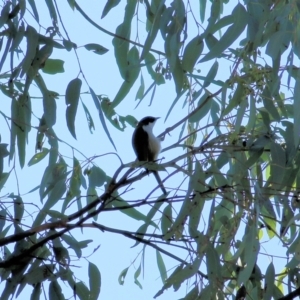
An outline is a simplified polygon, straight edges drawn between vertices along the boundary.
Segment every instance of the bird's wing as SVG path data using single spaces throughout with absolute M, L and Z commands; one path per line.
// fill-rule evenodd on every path
M 149 160 L 148 145 L 148 135 L 142 130 L 136 130 L 134 134 L 133 133 L 133 137 L 132 141 L 134 146 L 133 147 L 136 154 L 138 160 L 141 161 L 147 161 Z M 143 140 L 144 141 L 143 143 L 139 142 L 139 141 Z

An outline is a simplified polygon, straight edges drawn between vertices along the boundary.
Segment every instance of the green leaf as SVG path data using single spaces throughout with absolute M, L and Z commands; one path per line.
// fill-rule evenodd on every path
M 56 220 L 68 221 L 68 217 L 64 214 L 58 211 L 54 210 L 48 210 L 47 213 L 50 217 Z
M 130 204 L 124 200 L 120 198 L 118 198 L 112 202 L 112 206 L 119 209 L 120 212 L 132 218 L 133 219 L 140 221 L 141 220 L 145 222 L 148 222 L 148 220 L 147 216 L 143 214 L 138 210 L 134 208 L 132 208 Z
M 0 174 L 0 191 L 1 191 L 8 178 L 10 174 L 10 172 L 6 173 L 8 172 L 2 172 L 4 173 Z
M 206 93 L 204 93 L 204 94 L 200 99 L 198 102 L 196 110 L 198 111 L 192 115 L 189 119 L 189 121 L 193 123 L 200 122 L 207 114 L 210 111 L 211 107 L 212 100 L 211 98 L 208 102 L 207 100 L 209 95 Z M 201 107 L 200 109 L 198 108 Z
M 165 83 L 165 81 L 164 76 L 160 73 L 156 72 L 153 68 L 153 67 L 157 62 L 157 61 L 153 55 L 154 54 L 149 53 L 144 57 L 147 70 L 152 79 L 154 80 L 155 84 L 160 85 Z
M 180 285 L 183 281 L 185 279 L 181 276 L 184 264 L 182 264 L 178 266 L 174 271 L 167 279 L 166 283 L 164 284 L 163 288 L 156 293 L 153 298 L 155 299 L 159 296 L 167 289 L 173 285 L 177 284 L 176 285 L 177 289 L 176 290 L 174 285 L 174 291 L 178 290 L 178 286 L 177 288 L 178 282 Z
M 256 228 L 255 223 L 249 220 L 248 221 L 248 222 L 242 242 L 245 246 L 243 253 L 243 258 L 246 260 L 243 262 L 246 266 L 239 272 L 238 276 L 237 285 L 239 286 L 247 281 L 251 275 L 257 259 L 257 255 L 259 252 L 260 246 L 259 242 L 257 238 L 257 232 Z
M 288 49 L 291 39 L 291 35 L 286 32 L 288 31 L 282 30 L 284 31 L 275 32 L 270 38 L 268 44 L 266 48 L 266 54 L 273 58 L 274 59 L 276 59 L 283 53 Z
M 87 195 L 86 201 L 87 205 L 88 205 L 96 200 L 98 196 L 97 193 L 96 188 L 93 186 L 89 185 L 86 193 Z M 95 211 L 96 207 L 94 207 L 89 210 L 90 213 L 94 211 Z M 94 220 L 98 219 L 97 218 L 97 216 L 94 216 Z
M 67 0 L 69 5 L 72 10 L 75 10 L 75 0 Z
M 21 168 L 23 168 L 25 164 L 26 146 L 26 134 L 24 130 L 22 131 L 19 126 L 17 133 L 17 142 L 18 148 L 19 160 Z M 22 123 L 22 119 L 18 119 L 21 121 Z
M 134 276 L 134 283 L 140 287 L 142 290 L 142 287 L 139 281 L 138 280 L 139 275 L 140 277 L 141 271 L 141 262 L 137 270 L 135 271 Z
M 47 166 L 43 175 L 40 186 L 39 192 L 41 200 L 42 201 L 45 196 L 51 191 L 57 182 L 61 180 L 66 178 L 67 175 L 66 170 L 66 166 L 65 162 L 61 160 L 60 163 L 58 163 L 51 165 Z
M 60 23 L 58 21 L 56 12 L 55 7 L 52 0 L 45 0 L 46 4 L 48 8 L 49 13 L 50 13 L 51 18 L 55 24 L 56 24 Z
M 53 93 L 52 95 L 50 91 L 43 93 L 43 106 L 44 112 L 43 117 L 48 127 L 52 127 L 56 122 L 56 108 L 57 108 L 55 99 Z
M 221 38 L 215 46 L 211 49 L 209 53 L 204 56 L 205 57 L 200 60 L 200 62 L 204 62 L 217 57 L 222 54 L 222 52 L 228 48 L 233 42 L 235 42 L 244 30 L 244 29 L 247 24 L 247 13 L 243 5 L 239 4 L 237 4 L 232 13 L 232 15 L 234 18 L 234 24 L 229 27 Z
M 73 169 L 70 181 L 70 187 L 68 193 L 68 195 L 71 195 L 71 199 L 73 199 L 73 197 L 79 196 L 81 191 L 80 189 L 81 185 L 81 181 L 82 171 L 81 166 L 79 162 L 76 158 L 77 157 L 73 157 Z
M 57 138 L 55 133 L 52 128 L 49 128 L 48 131 L 48 142 L 50 145 L 51 146 L 49 154 L 49 165 L 55 164 L 58 158 L 58 147 L 59 149 L 58 142 L 58 138 Z
M 237 113 L 235 125 L 235 131 L 238 135 L 239 134 L 242 122 L 243 122 L 245 116 L 245 112 L 248 105 L 248 102 L 246 98 L 242 98 L 241 102 L 237 110 Z
M 99 187 L 103 186 L 106 181 L 107 183 L 107 177 L 105 172 L 100 168 L 96 166 L 94 166 L 88 171 L 89 186 L 94 187 Z
M 117 27 L 115 36 L 112 41 L 114 48 L 115 56 L 120 73 L 123 79 L 126 80 L 127 58 L 127 56 L 129 48 L 129 44 L 128 40 L 130 39 L 131 29 L 131 25 L 132 19 L 136 11 L 136 7 L 137 3 L 136 1 L 128 1 L 126 6 L 125 9 L 124 19 L 122 24 L 121 24 Z
M 188 72 L 193 72 L 194 67 L 201 54 L 203 50 L 204 46 L 203 40 L 201 36 L 196 36 L 187 44 L 184 50 L 182 62 L 182 69 Z
M 1 9 L 0 24 L 0 28 L 7 22 L 9 18 L 9 14 L 11 5 L 11 2 L 6 2 L 3 6 L 2 11 Z
M 130 27 L 128 33 L 128 28 L 127 28 L 122 24 L 117 27 L 116 32 L 116 36 L 119 36 L 118 37 L 114 37 L 112 41 L 114 47 L 114 51 L 115 57 L 119 70 L 120 74 L 125 81 L 125 75 L 127 67 L 127 56 L 129 48 L 129 44 L 128 40 L 130 37 Z M 119 37 L 123 37 L 124 39 L 117 38 Z
M 219 66 L 218 61 L 215 61 L 211 68 L 207 74 L 204 82 L 203 85 L 204 88 L 208 87 L 213 81 L 217 73 L 218 69 Z
M 199 295 L 200 297 L 199 292 L 199 288 L 197 284 L 185 297 L 184 300 L 193 300 L 198 298 Z M 202 289 L 201 292 L 201 297 L 203 296 L 202 293 L 202 291 L 205 289 Z M 206 297 L 203 299 L 207 299 Z
M 79 245 L 81 249 L 86 248 L 89 244 L 93 242 L 93 240 L 89 239 L 91 240 L 87 240 L 81 241 L 80 240 Z
M 52 281 L 51 280 L 49 287 L 49 300 L 64 300 L 65 298 L 65 297 L 62 292 L 62 290 L 60 286 L 56 280 Z M 43 276 L 42 274 L 41 276 Z
M 45 63 L 45 65 L 42 69 L 43 72 L 49 74 L 54 74 L 63 73 L 65 72 L 64 67 L 64 61 L 59 59 L 52 59 L 48 58 Z
M 273 101 L 271 93 L 269 87 L 266 86 L 261 96 L 262 96 L 263 103 L 265 108 L 268 112 L 276 121 L 280 121 L 280 116 L 276 107 Z
M 80 282 L 76 282 L 74 289 L 76 292 L 76 294 L 81 300 L 90 299 L 90 292 L 88 288 L 86 286 L 81 280 Z
M 183 282 L 197 273 L 199 269 L 201 261 L 202 261 L 202 257 L 197 257 L 190 263 L 186 264 L 183 268 L 179 268 L 177 272 L 176 273 L 177 268 L 175 271 L 169 278 L 168 277 L 164 286 L 165 287 L 172 285 L 174 289 L 174 291 L 177 291 L 180 287 Z
M 190 183 L 193 187 L 194 185 L 194 190 L 199 192 L 195 195 L 195 196 L 190 205 L 189 218 L 189 223 L 188 223 L 190 235 L 194 236 L 197 231 L 197 229 L 199 225 L 200 220 L 202 211 L 205 203 L 204 199 L 205 198 L 201 196 L 201 190 L 203 190 L 204 186 L 201 182 L 205 182 L 200 179 L 204 177 L 204 172 L 203 175 L 198 172 L 200 171 L 195 171 L 195 174 L 193 174 L 193 179 L 191 183 Z M 195 176 L 197 174 L 199 175 L 197 182 Z M 200 190 L 197 189 L 197 187 L 200 187 Z M 199 163 L 196 164 L 199 165 Z
M 40 299 L 41 291 L 41 283 L 39 283 L 35 285 L 33 289 L 32 293 L 30 297 L 30 300 L 38 300 Z
M 2 70 L 2 68 L 7 59 L 7 56 L 9 52 L 9 50 L 11 46 L 12 41 L 12 37 L 9 37 L 7 40 L 6 45 L 1 58 L 0 65 L 0 70 Z
M 40 152 L 36 153 L 30 160 L 28 163 L 28 166 L 31 166 L 39 162 L 46 157 L 49 152 L 49 149 L 43 147 Z
M 163 284 L 166 282 L 167 278 L 167 271 L 162 257 L 159 251 L 157 249 L 156 251 L 156 256 L 157 264 L 160 274 L 161 279 Z
M 172 7 L 167 7 L 164 11 L 161 18 L 160 31 L 162 36 L 164 40 L 166 39 L 167 35 L 170 31 L 171 26 L 170 25 L 172 24 L 174 17 L 173 19 L 174 9 L 175 11 L 174 7 L 170 6 Z
M 124 284 L 125 280 L 125 278 L 127 274 L 129 267 L 128 267 L 124 269 L 120 274 L 118 278 L 119 284 L 122 285 Z
M 275 287 L 274 283 L 275 281 L 275 270 L 274 266 L 272 262 L 271 261 L 266 271 L 265 282 L 265 287 L 266 287 L 264 296 L 264 300 L 271 300 L 273 295 L 273 291 Z
M 76 79 L 71 80 L 68 85 L 66 91 L 65 101 L 67 106 L 66 113 L 66 119 L 68 128 L 73 137 L 76 139 L 75 126 L 75 121 L 78 105 L 80 94 L 80 93 L 82 82 L 79 78 L 74 78 Z
M 41 282 L 48 278 L 52 277 L 53 275 L 54 265 L 52 264 L 46 264 L 48 265 L 43 265 L 35 269 L 33 269 L 26 274 L 25 275 L 23 280 L 28 284 L 29 284 L 33 285 Z
M 158 31 L 160 27 L 161 16 L 165 9 L 165 6 L 164 1 L 160 1 L 158 6 L 155 12 L 154 19 L 152 23 L 152 25 L 149 31 L 146 39 L 144 43 L 143 49 L 142 51 L 140 60 L 142 61 L 148 53 L 157 35 Z
M 41 34 L 38 34 L 38 38 L 39 44 L 44 44 L 48 46 L 49 47 L 51 47 L 48 49 L 54 48 L 52 47 L 60 49 L 65 49 L 64 46 L 54 40 L 53 39 L 52 37 L 48 37 Z M 49 58 L 49 55 L 48 56 Z
M 207 46 L 209 50 L 213 49 L 214 46 L 219 42 L 217 38 L 216 38 L 210 33 L 209 32 L 205 38 L 205 41 Z
M 89 275 L 89 279 L 90 295 L 89 300 L 95 300 L 99 299 L 101 284 L 101 276 L 100 271 L 99 271 L 97 266 L 94 264 L 90 262 L 89 263 L 88 271 Z
M 206 4 L 206 0 L 199 0 L 200 18 L 202 23 L 204 22 L 205 16 Z
M 242 100 L 245 96 L 245 88 L 243 84 L 241 83 L 239 83 L 232 98 L 230 99 L 229 103 L 226 107 L 222 114 L 224 116 L 226 116 L 228 114 L 236 107 L 242 102 Z
M 124 99 L 131 89 L 136 80 L 137 79 L 140 72 L 140 68 L 139 53 L 137 47 L 133 46 L 130 50 L 128 54 L 127 61 L 127 67 L 125 71 L 124 77 L 125 80 L 111 104 L 113 108 L 114 108 L 120 104 L 123 99 Z
M 281 187 L 283 177 L 284 177 L 286 165 L 286 154 L 283 148 L 278 144 L 272 141 L 270 143 L 271 156 L 272 160 L 271 167 L 271 177 L 270 181 L 272 182 L 272 187 L 276 189 Z
M 206 255 L 207 259 L 207 270 L 208 278 L 210 285 L 211 286 L 217 288 L 219 280 L 222 280 L 221 273 L 221 269 L 220 258 L 217 252 L 210 242 L 208 242 Z
M 25 164 L 26 147 L 27 131 L 26 121 L 25 116 L 26 110 L 23 106 L 23 102 L 20 96 L 19 101 L 16 101 L 16 109 L 13 113 L 12 111 L 13 119 L 13 123 L 16 128 L 16 133 L 17 143 L 18 149 L 19 161 L 21 168 L 23 168 Z
M 27 50 L 24 58 L 22 64 L 22 69 L 20 75 L 20 77 L 23 77 L 28 71 L 36 54 L 36 50 L 38 46 L 38 34 L 35 28 L 32 27 L 28 25 L 26 30 L 27 46 Z
M 208 19 L 208 25 L 206 31 L 206 32 L 210 32 L 211 27 L 216 23 L 216 21 L 220 19 L 220 17 L 222 10 L 221 6 L 222 6 L 221 2 L 219 1 L 213 1 L 211 6 L 211 10 L 210 17 Z
M 120 3 L 120 0 L 107 0 L 107 3 L 106 3 L 101 16 L 101 19 L 103 19 L 112 8 L 116 6 Z
M 101 108 L 106 117 L 114 127 L 115 127 L 119 130 L 123 130 L 125 129 L 120 126 L 120 123 L 118 119 L 117 114 L 115 110 L 111 104 L 113 103 L 105 96 L 104 97 L 100 96 Z
M 71 51 L 73 49 L 77 49 L 77 45 L 71 41 L 64 39 L 63 42 L 63 44 L 65 48 L 67 51 Z
M 142 99 L 143 98 L 145 86 L 144 81 L 142 74 L 141 75 L 141 83 L 139 88 L 136 94 L 136 96 L 135 100 L 140 99 Z
M 14 200 L 14 220 L 16 223 L 20 223 L 22 219 L 24 212 L 24 204 L 22 198 L 19 196 L 17 196 Z
M 95 128 L 93 120 L 91 115 L 88 109 L 84 103 L 83 102 L 82 100 L 81 103 L 83 107 L 86 117 L 88 123 L 88 127 L 90 131 L 90 133 L 94 133 L 91 131 L 96 129 Z
M 12 46 L 11 44 L 10 52 L 16 51 L 19 46 L 21 42 L 25 35 L 25 27 L 23 22 L 21 22 L 20 27 L 19 25 L 18 30 L 14 38 L 13 39 Z
M 165 235 L 171 227 L 173 223 L 172 211 L 172 207 L 171 204 L 169 204 L 164 208 L 161 220 L 161 230 L 163 235 Z
M 70 235 L 65 234 L 61 236 L 62 240 L 69 245 L 70 248 L 73 249 L 79 259 L 80 258 L 82 257 L 82 251 L 79 242 L 74 238 Z
M 219 31 L 224 27 L 226 27 L 235 22 L 234 17 L 233 15 L 229 15 L 222 18 L 210 28 L 210 33 L 213 34 L 218 31 Z
M 90 92 L 92 97 L 94 101 L 94 103 L 98 111 L 100 120 L 104 130 L 108 138 L 116 151 L 117 151 L 116 147 L 111 137 L 106 124 L 102 110 L 100 105 L 99 100 L 92 88 L 90 86 Z
M 3 164 L 5 156 L 6 158 L 9 154 L 9 153 L 7 149 L 8 144 L 6 144 L 0 143 L 0 177 L 3 173 L 3 169 L 4 165 Z
M 88 51 L 92 51 L 96 54 L 102 55 L 109 51 L 108 49 L 98 44 L 92 43 L 84 45 L 85 49 L 90 50 Z
M 65 179 L 66 181 L 66 178 L 62 178 L 62 179 L 55 183 L 54 187 L 53 187 L 49 193 L 48 199 L 47 200 L 43 208 L 45 210 L 47 210 L 54 206 L 62 197 L 65 193 L 67 189 Z
M 250 100 L 248 101 L 249 103 L 250 109 L 250 113 L 247 126 L 246 127 L 246 131 L 244 132 L 248 133 L 252 132 L 253 129 L 255 125 L 256 117 L 256 105 L 255 100 L 253 96 L 254 95 L 250 95 Z
M 300 135 L 300 110 L 298 109 L 300 106 L 300 68 L 297 73 L 297 75 L 294 92 L 293 111 L 294 131 L 294 143 L 296 147 L 299 145 Z
M 6 213 L 7 214 L 6 210 L 1 210 L 0 213 L 0 232 L 2 232 L 5 225 L 7 215 L 6 217 Z
M 181 44 L 178 39 L 177 33 L 173 33 L 168 35 L 166 40 L 165 43 L 165 50 L 168 61 L 170 68 L 170 70 L 173 76 L 175 84 L 177 96 L 182 91 L 184 84 L 185 77 L 184 74 L 182 67 L 181 62 L 178 56 L 179 50 L 181 48 Z
M 32 9 L 33 14 L 35 19 L 36 19 L 37 23 L 39 23 L 39 17 L 37 9 L 35 4 L 35 0 L 28 0 L 29 3 Z

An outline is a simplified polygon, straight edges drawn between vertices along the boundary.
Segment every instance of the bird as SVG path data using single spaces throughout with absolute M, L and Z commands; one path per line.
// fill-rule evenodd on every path
M 153 128 L 155 124 L 159 117 L 147 116 L 140 120 L 137 125 L 133 133 L 132 138 L 132 146 L 137 157 L 138 161 L 152 162 L 156 160 L 161 150 L 161 144 L 160 139 L 156 137 L 153 133 Z M 163 193 L 168 194 L 161 180 L 157 171 L 151 171 L 154 175 Z

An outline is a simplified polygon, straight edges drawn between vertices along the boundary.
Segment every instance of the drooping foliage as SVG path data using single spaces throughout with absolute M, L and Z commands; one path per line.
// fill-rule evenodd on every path
M 221 1 L 145 0 L 109 1 L 98 6 L 102 9 L 101 21 L 95 21 L 85 11 L 86 2 L 68 0 L 69 11 L 63 10 L 60 1 L 3 0 L 0 19 L 1 34 L 0 89 L 9 108 L 0 105 L 1 118 L 0 137 L 0 243 L 2 250 L 0 273 L 3 286 L 1 300 L 21 295 L 25 286 L 33 286 L 31 299 L 40 299 L 42 290 L 47 286 L 50 299 L 65 299 L 62 287 L 66 286 L 80 299 L 98 299 L 101 285 L 100 267 L 88 262 L 89 285 L 77 279 L 72 264 L 73 254 L 80 260 L 84 248 L 88 247 L 92 240 L 81 240 L 72 234 L 74 229 L 86 227 L 97 232 L 111 232 L 135 241 L 135 246 L 155 250 L 157 267 L 162 281 L 161 288 L 151 295 L 157 299 L 170 288 L 177 291 L 184 285 L 188 287 L 184 299 L 279 299 L 285 295 L 289 300 L 299 294 L 299 254 L 300 236 L 298 227 L 300 180 L 300 73 L 298 68 L 300 52 L 300 6 L 298 1 Z M 88 130 L 96 130 L 91 111 L 96 109 L 106 140 L 117 154 L 112 127 L 122 131 L 128 126 L 135 127 L 136 121 L 131 111 L 121 111 L 118 107 L 133 100 L 128 95 L 134 90 L 139 104 L 149 98 L 151 104 L 159 90 L 173 90 L 175 97 L 164 100 L 167 109 L 165 120 L 176 115 L 177 122 L 162 134 L 166 136 L 180 128 L 177 141 L 165 149 L 163 162 L 146 164 L 150 170 L 168 170 L 163 180 L 169 195 L 152 198 L 156 188 L 133 199 L 129 188 L 147 176 L 147 172 L 136 173 L 134 168 L 144 164 L 120 164 L 111 177 L 90 158 L 75 150 L 59 136 L 57 105 L 64 99 L 66 124 L 70 137 L 77 140 L 78 110 L 84 111 Z M 105 55 L 112 49 L 119 72 L 113 76 L 123 78 L 113 95 L 101 95 L 88 81 L 81 67 L 78 42 L 70 39 L 63 21 L 71 16 L 81 16 L 85 25 L 111 37 L 111 45 L 102 45 L 97 38 L 80 48 L 86 56 Z M 70 77 L 63 96 L 49 88 L 49 78 L 65 72 L 64 60 L 51 58 L 53 52 L 59 50 L 67 56 L 75 53 L 80 71 Z M 30 178 L 36 187 L 29 192 L 31 201 L 16 187 L 7 192 L 6 187 L 15 174 L 23 174 L 26 163 L 29 167 L 38 164 L 44 169 L 42 178 Z M 136 221 L 136 228 L 133 232 L 107 226 L 97 221 L 101 213 L 119 212 Z M 106 29 L 105 19 L 118 8 L 122 14 L 113 32 Z M 143 266 L 142 262 L 132 280 L 141 287 L 140 277 Z M 42 2 L 47 9 L 49 23 L 41 22 Z M 128 268 L 120 272 L 119 283 L 124 283 Z M 36 152 L 30 159 L 26 153 L 34 143 Z M 66 159 L 65 146 L 73 150 L 73 157 Z M 179 150 L 175 158 L 168 159 L 168 151 Z M 40 105 L 32 99 L 32 93 L 39 95 Z M 164 263 L 167 256 L 174 264 Z M 37 139 L 31 139 L 33 130 Z M 101 68 L 95 72 L 106 72 Z

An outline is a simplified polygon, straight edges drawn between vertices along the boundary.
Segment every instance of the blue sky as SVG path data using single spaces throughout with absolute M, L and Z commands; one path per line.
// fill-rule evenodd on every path
M 141 257 L 142 245 L 132 248 L 134 242 L 116 234 L 103 233 L 96 229 L 86 228 L 71 231 L 78 240 L 95 239 L 84 252 L 87 259 L 98 266 L 102 276 L 102 285 L 100 299 L 151 299 L 160 288 L 162 284 L 156 264 L 155 250 L 147 248 L 145 258 Z M 76 78 L 79 72 L 79 66 L 74 52 L 69 52 L 55 49 L 50 58 L 61 59 L 65 61 L 65 73 L 57 74 L 53 76 L 41 73 L 49 90 L 57 92 L 60 96 L 57 102 L 57 121 L 54 129 L 59 138 L 80 151 L 87 157 L 96 157 L 93 161 L 111 177 L 119 166 L 118 158 L 113 154 L 114 150 L 103 130 L 91 96 L 87 94 L 82 94 L 82 99 L 89 109 L 94 121 L 96 130 L 90 135 L 82 107 L 79 105 L 76 121 L 76 128 L 77 140 L 73 139 L 66 127 L 65 114 L 66 109 L 64 96 L 66 88 L 71 79 Z M 67 1 L 59 1 L 59 9 L 66 29 L 72 41 L 76 43 L 78 47 L 77 51 L 81 67 L 88 84 L 98 94 L 105 95 L 112 100 L 116 94 L 122 82 L 115 60 L 111 37 L 87 24 L 79 13 L 70 9 Z M 138 120 L 147 115 L 161 117 L 154 129 L 155 133 L 159 134 L 167 127 L 171 126 L 188 113 L 187 106 L 183 107 L 183 98 L 178 102 L 169 118 L 164 123 L 164 117 L 176 96 L 173 81 L 166 81 L 166 84 L 157 87 L 153 103 L 149 107 L 150 101 L 150 96 L 145 97 L 141 104 L 136 108 L 135 96 L 139 86 L 139 78 L 126 99 L 115 110 L 121 115 L 132 115 Z M 16 185 L 18 181 L 20 192 L 23 197 L 24 202 L 40 204 L 37 193 L 24 195 L 37 186 L 47 164 L 47 158 L 38 164 L 30 167 L 25 166 L 21 173 L 17 164 L 17 180 L 13 174 L 0 194 L 4 195 L 13 191 L 17 193 Z M 110 12 L 104 19 L 100 19 L 104 5 L 94 1 L 82 1 L 77 1 L 90 18 L 109 31 L 114 32 L 117 25 L 122 22 L 124 10 L 124 2 Z M 135 158 L 131 145 L 131 136 L 134 128 L 128 126 L 123 133 L 119 131 L 106 122 L 117 149 L 120 157 L 124 163 L 132 162 Z M 132 220 L 121 213 L 113 212 L 99 214 L 97 222 L 106 226 L 136 231 L 142 223 Z M 144 194 L 145 188 L 150 191 L 155 185 L 155 180 L 150 177 L 142 180 L 133 186 L 134 190 L 123 198 L 128 200 L 138 198 Z M 88 285 L 87 270 L 87 263 L 83 257 L 79 262 L 73 255 L 72 269 L 78 278 L 82 280 Z M 72 158 L 74 154 L 79 161 L 85 158 L 64 143 L 60 143 L 60 150 L 68 164 L 72 165 Z M 175 294 L 171 288 L 157 299 L 163 300 L 176 299 L 183 297 L 190 287 L 187 283 Z M 32 88 L 30 92 L 36 116 L 40 118 L 42 111 L 42 101 L 36 89 Z M 100 56 L 87 51 L 83 46 L 88 43 L 98 43 L 110 50 L 104 55 Z M 32 129 L 30 134 L 26 157 L 26 163 L 35 153 L 35 146 L 36 130 Z M 134 19 L 132 32 L 137 32 L 137 27 L 142 28 L 138 34 L 140 41 L 144 40 L 146 36 L 143 15 L 138 20 Z M 46 27 L 50 26 L 47 9 L 42 2 L 36 3 L 40 14 L 41 24 Z M 144 272 L 139 279 L 143 289 L 134 284 L 133 274 L 141 262 L 144 264 Z M 180 128 L 166 137 L 162 147 L 167 147 L 177 141 Z M 6 128 L 1 134 L 2 143 L 9 143 L 9 138 L 4 120 L 0 118 L 0 128 Z M 225 74 L 230 72 L 229 65 L 221 65 L 216 79 L 228 78 Z M 118 277 L 121 271 L 131 265 L 123 286 L 118 285 Z M 162 154 L 166 161 L 179 154 L 179 150 L 173 149 Z M 200 66 L 201 75 L 205 76 L 210 68 L 214 60 Z M 177 265 L 173 261 L 163 256 L 169 271 Z M 197 29 L 191 25 L 189 29 L 189 39 L 197 35 Z M 151 82 L 145 71 L 143 72 L 147 88 Z M 153 48 L 163 49 L 159 41 L 154 43 Z M 66 298 L 72 294 L 69 288 L 64 289 Z M 6 101 L 6 111 L 9 116 L 10 102 Z M 82 92 L 88 92 L 88 86 L 83 83 Z M 27 220 L 31 222 L 30 214 L 37 210 L 28 211 Z M 193 4 L 195 13 L 199 11 L 198 4 Z M 33 119 L 33 125 L 38 126 L 38 118 Z M 172 181 L 166 183 L 166 187 L 172 186 Z M 31 288 L 27 288 L 26 293 L 31 294 Z M 77 207 L 73 206 L 69 213 L 73 212 Z M 99 189 L 97 194 L 101 195 L 103 190 Z M 44 29 L 40 28 L 41 34 L 45 34 Z M 148 211 L 142 207 L 143 213 Z M 184 179 L 176 177 L 177 181 Z M 199 140 L 203 139 L 199 133 Z M 234 6 L 237 1 L 231 2 Z M 0 289 L 5 285 L 1 284 Z

